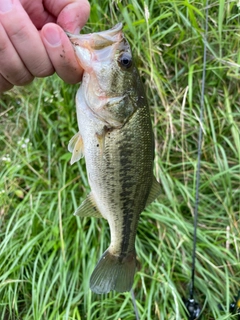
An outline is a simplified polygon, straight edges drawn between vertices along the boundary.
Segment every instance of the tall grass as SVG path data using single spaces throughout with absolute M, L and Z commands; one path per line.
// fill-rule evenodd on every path
M 114 292 L 104 295 L 93 294 L 89 289 L 89 279 L 96 262 L 109 243 L 109 228 L 105 221 L 89 218 L 80 219 L 73 216 L 73 212 L 89 192 L 84 159 L 70 167 L 67 143 L 77 130 L 74 98 L 78 86 L 65 85 L 56 75 L 47 79 L 37 80 L 30 86 L 15 89 L 2 95 L 0 99 L 0 285 L 0 319 L 80 319 L 135 319 L 130 293 L 120 294 Z M 137 305 L 141 319 L 186 319 L 182 297 L 188 298 L 191 273 L 191 264 L 196 173 L 201 81 L 203 68 L 203 30 L 205 15 L 204 2 L 186 1 L 99 1 L 91 0 L 91 17 L 83 32 L 92 32 L 106 29 L 120 21 L 124 22 L 124 31 L 132 46 L 143 81 L 151 110 L 156 142 L 155 173 L 162 186 L 162 195 L 142 213 L 137 234 L 136 248 L 140 266 L 135 278 L 134 287 Z M 209 1 L 209 22 L 207 40 L 207 60 L 201 170 L 195 293 L 197 299 L 203 307 L 203 319 L 237 319 L 229 311 L 229 306 L 240 288 L 240 113 L 240 64 L 239 37 L 240 13 L 237 1 L 221 1 Z

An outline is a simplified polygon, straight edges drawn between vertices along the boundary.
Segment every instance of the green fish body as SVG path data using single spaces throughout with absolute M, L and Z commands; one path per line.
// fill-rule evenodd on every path
M 119 292 L 130 291 L 133 283 L 136 266 L 135 239 L 139 216 L 146 206 L 154 200 L 159 193 L 160 187 L 153 174 L 154 142 L 149 110 L 140 78 L 132 57 L 131 49 L 122 31 L 122 25 L 118 24 L 110 30 L 86 35 L 69 35 L 70 39 L 73 44 L 79 63 L 84 70 L 82 84 L 78 91 L 76 99 L 79 132 L 71 140 L 69 144 L 69 150 L 73 153 L 71 163 L 78 161 L 81 157 L 85 156 L 88 179 L 91 191 L 86 200 L 80 205 L 75 214 L 81 217 L 85 216 L 104 217 L 109 223 L 111 235 L 111 244 L 100 259 L 90 279 L 90 286 L 92 291 L 100 294 L 115 290 Z

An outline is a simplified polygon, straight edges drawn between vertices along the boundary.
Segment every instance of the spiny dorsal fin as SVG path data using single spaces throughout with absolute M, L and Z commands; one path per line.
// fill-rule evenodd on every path
M 87 197 L 77 209 L 74 213 L 74 215 L 82 217 L 90 217 L 103 218 L 97 207 L 94 199 L 92 193 L 90 193 Z
M 69 152 L 72 152 L 72 157 L 70 163 L 71 165 L 79 160 L 83 157 L 84 157 L 84 153 L 83 142 L 80 132 L 78 132 L 73 136 L 69 142 L 68 147 Z
M 146 207 L 150 204 L 160 195 L 161 191 L 161 186 L 159 182 L 158 182 L 154 176 L 153 177 L 153 181 L 151 189 L 146 203 Z

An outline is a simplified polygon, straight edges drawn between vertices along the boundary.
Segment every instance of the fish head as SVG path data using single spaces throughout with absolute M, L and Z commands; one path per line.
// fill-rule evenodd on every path
M 82 83 L 83 83 L 85 92 L 85 99 L 90 109 L 97 115 L 102 118 L 112 126 L 120 126 L 125 123 L 135 110 L 138 97 L 139 77 L 137 70 L 134 63 L 130 46 L 122 31 L 122 24 L 120 23 L 111 29 L 95 33 L 75 35 L 67 34 L 74 48 L 78 63 L 84 71 Z

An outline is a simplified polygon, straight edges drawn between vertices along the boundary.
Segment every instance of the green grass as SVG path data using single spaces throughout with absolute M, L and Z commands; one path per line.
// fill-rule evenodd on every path
M 88 319 L 135 319 L 130 293 L 120 294 L 114 292 L 106 295 L 95 295 L 89 289 L 90 275 L 101 254 L 109 245 L 109 230 L 106 221 L 76 218 L 72 214 L 89 191 L 84 159 L 70 167 L 70 155 L 67 150 L 68 141 L 77 130 L 74 98 L 78 87 L 64 84 L 56 75 L 47 79 L 35 80 L 32 85 L 15 89 L 2 95 L 0 99 L 0 289 L 0 319 L 47 319 Z M 194 209 L 201 82 L 203 67 L 203 45 L 202 36 L 205 16 L 203 2 L 173 1 L 102 1 L 101 5 L 92 0 L 91 16 L 84 32 L 104 30 L 118 22 L 123 21 L 126 35 L 131 43 L 144 83 L 151 111 L 156 139 L 155 173 L 162 186 L 162 195 L 142 213 L 138 230 L 136 246 L 140 267 L 135 277 L 134 286 L 137 305 L 141 319 L 185 319 L 182 296 L 189 298 L 193 231 L 193 213 Z M 239 37 L 240 11 L 236 1 L 222 1 L 209 1 L 209 16 L 202 153 L 195 291 L 196 298 L 203 307 L 203 319 L 237 319 L 228 313 L 228 308 L 240 288 L 240 99 L 240 66 Z M 222 312 L 218 306 L 219 302 L 223 308 Z

